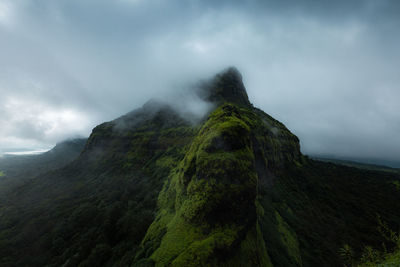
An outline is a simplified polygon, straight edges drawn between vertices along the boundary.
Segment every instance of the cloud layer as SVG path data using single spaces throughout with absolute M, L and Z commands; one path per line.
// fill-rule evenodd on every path
M 141 105 L 151 97 L 167 95 L 175 88 L 213 74 L 228 66 L 234 65 L 242 72 L 249 96 L 253 103 L 286 124 L 301 139 L 303 152 L 311 154 L 326 154 L 347 157 L 379 158 L 394 161 L 400 158 L 400 60 L 400 5 L 398 1 L 293 1 L 236 1 L 120 0 L 114 1 L 98 0 L 22 1 L 0 0 L 0 128 L 0 150 L 47 147 L 69 136 L 89 134 L 92 127 L 103 121 L 110 120 Z

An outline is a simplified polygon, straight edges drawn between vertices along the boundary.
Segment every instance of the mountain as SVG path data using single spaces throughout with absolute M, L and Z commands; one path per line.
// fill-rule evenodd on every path
M 59 143 L 53 148 L 45 153 L 34 155 L 6 155 L 0 158 L 0 199 L 5 195 L 5 191 L 21 185 L 27 181 L 50 171 L 55 170 L 67 165 L 78 157 L 85 145 L 87 139 L 83 138 L 73 139 L 64 141 Z
M 382 165 L 374 164 L 370 164 L 351 160 L 347 160 L 331 158 L 327 157 L 321 157 L 313 156 L 312 158 L 316 160 L 338 164 L 350 167 L 353 167 L 361 169 L 370 170 L 382 171 L 396 173 L 400 173 L 400 169 Z
M 387 250 L 392 250 L 395 244 L 384 240 L 378 228 L 383 220 L 392 230 L 400 225 L 399 202 L 400 175 L 396 173 L 364 170 L 313 160 L 301 154 L 299 140 L 284 125 L 250 103 L 241 75 L 235 68 L 229 68 L 197 87 L 196 93 L 202 100 L 212 103 L 212 108 L 197 122 L 190 121 L 170 104 L 154 101 L 150 101 L 140 108 L 112 121 L 104 123 L 94 128 L 78 158 L 62 168 L 45 173 L 8 193 L 0 210 L 0 266 L 342 266 L 348 263 L 346 258 L 341 258 L 341 249 L 351 247 L 354 252 L 352 260 L 360 259 L 365 246 L 381 249 L 383 241 Z
M 0 158 L 0 168 L 3 172 L 5 177 L 11 178 L 25 176 L 33 177 L 46 172 L 57 169 L 69 163 L 77 157 L 83 149 L 87 139 L 85 138 L 78 138 L 76 139 L 67 140 L 59 143 L 50 150 L 44 153 L 35 155 L 6 155 Z

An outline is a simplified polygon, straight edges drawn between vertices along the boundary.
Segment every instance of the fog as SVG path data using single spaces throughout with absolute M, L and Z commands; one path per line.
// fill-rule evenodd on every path
M 234 1 L 118 0 L 114 1 L 98 0 L 21 1 L 0 0 L 0 151 L 47 148 L 66 138 L 89 135 L 92 128 L 98 124 L 115 118 L 143 105 L 150 98 L 176 98 L 177 106 L 184 102 L 178 94 L 184 85 L 207 78 L 229 66 L 235 66 L 241 71 L 250 100 L 255 105 L 282 122 L 300 138 L 303 152 L 307 154 L 331 155 L 340 157 L 371 158 L 393 161 L 400 160 L 400 65 L 400 2 L 393 0 L 371 1 Z M 194 100 L 190 107 L 201 110 L 207 108 Z

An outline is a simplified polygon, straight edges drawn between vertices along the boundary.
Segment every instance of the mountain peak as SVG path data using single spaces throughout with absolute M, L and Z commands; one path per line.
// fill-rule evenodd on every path
M 199 94 L 205 100 L 219 104 L 225 102 L 229 102 L 241 105 L 250 105 L 250 102 L 248 98 L 247 92 L 242 80 L 242 76 L 238 70 L 234 67 L 230 67 L 216 75 L 209 81 L 202 86 Z
M 242 80 L 242 76 L 241 74 L 237 68 L 233 66 L 231 66 L 227 68 L 220 73 L 218 74 L 221 75 L 229 75 L 235 79 L 242 81 L 240 80 Z
M 382 232 L 373 230 L 381 226 L 400 224 L 400 218 L 395 211 L 400 210 L 399 174 L 392 172 L 369 171 L 312 160 L 301 154 L 299 140 L 281 123 L 250 104 L 239 72 L 234 68 L 229 68 L 197 87 L 205 101 L 211 101 L 213 107 L 198 123 L 192 124 L 181 116 L 183 112 L 163 101 L 151 100 L 142 107 L 116 119 L 97 126 L 89 137 L 84 151 L 80 153 L 85 142 L 81 138 L 81 146 L 75 146 L 75 141 L 60 143 L 50 152 L 39 155 L 22 164 L 13 158 L 9 168 L 0 159 L 0 168 L 6 175 L 0 179 L 0 266 L 222 266 L 305 266 L 341 266 L 358 260 L 354 258 L 346 259 L 339 256 L 344 251 L 363 251 L 366 244 L 377 245 L 382 244 Z M 393 242 L 387 240 L 382 248 L 391 246 Z M 384 252 L 378 252 L 385 257 L 390 257 Z

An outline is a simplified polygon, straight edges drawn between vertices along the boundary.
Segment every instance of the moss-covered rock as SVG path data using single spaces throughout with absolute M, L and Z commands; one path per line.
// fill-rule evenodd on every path
M 400 215 L 396 211 L 400 209 L 397 173 L 370 172 L 311 160 L 301 154 L 298 138 L 281 123 L 250 104 L 240 74 L 231 67 L 200 86 L 198 93 L 204 100 L 212 102 L 214 109 L 194 123 L 188 121 L 172 107 L 151 100 L 141 108 L 112 121 L 97 126 L 89 138 L 85 148 L 78 158 L 66 167 L 37 177 L 3 197 L 0 206 L 0 265 L 9 266 L 210 266 L 272 266 L 276 267 L 319 266 L 343 266 L 337 251 L 345 244 L 351 245 L 356 255 L 365 244 L 377 247 L 382 245 L 382 238 L 376 230 L 376 212 L 391 226 L 400 225 Z
M 262 209 L 257 209 L 256 201 L 260 179 L 268 179 L 262 172 L 271 166 L 282 167 L 286 162 L 300 158 L 300 152 L 291 151 L 289 156 L 284 154 L 288 147 L 298 148 L 297 139 L 287 131 L 284 127 L 261 112 L 255 113 L 252 107 L 239 106 L 232 103 L 225 103 L 214 110 L 200 128 L 181 162 L 172 171 L 159 197 L 159 210 L 157 218 L 150 227 L 142 244 L 144 249 L 149 247 L 153 249 L 150 257 L 157 266 L 221 266 L 228 264 L 251 262 L 256 266 L 265 266 L 270 263 L 263 237 L 259 229 L 257 218 Z M 294 256 L 299 262 L 298 247 L 294 248 L 292 243 L 288 243 L 289 252 L 298 253 Z M 281 233 L 285 239 L 294 237 L 285 231 Z M 281 132 L 277 134 L 272 132 L 271 124 Z M 264 156 L 271 152 L 276 157 L 269 159 Z M 281 220 L 281 229 L 285 229 Z M 237 259 L 237 253 L 242 256 Z

